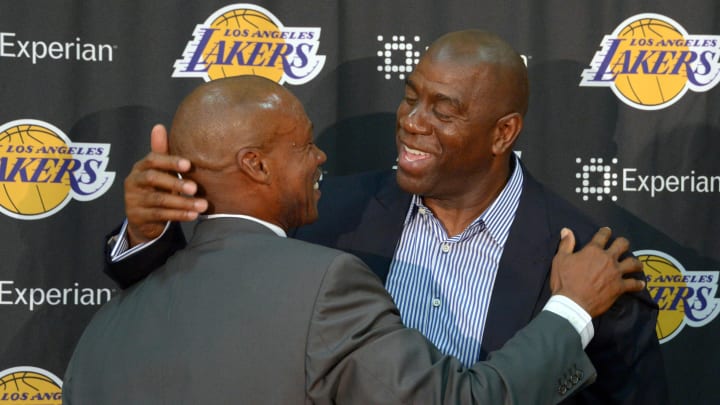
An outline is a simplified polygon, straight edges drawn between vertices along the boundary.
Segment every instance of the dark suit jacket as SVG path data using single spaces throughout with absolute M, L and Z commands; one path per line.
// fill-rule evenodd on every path
M 500 350 L 490 354 L 488 361 L 465 370 L 456 359 L 440 354 L 417 330 L 404 328 L 393 302 L 376 276 L 357 258 L 341 251 L 275 235 L 267 228 L 249 220 L 225 218 L 200 221 L 188 246 L 169 259 L 166 264 L 133 288 L 124 291 L 100 309 L 80 339 L 65 375 L 63 404 L 226 404 L 235 403 L 258 404 L 440 404 L 536 404 L 555 403 L 594 377 L 594 371 L 580 344 L 578 334 L 566 320 L 544 311 Z
M 552 259 L 556 251 L 560 229 L 566 226 L 574 230 L 579 247 L 588 242 L 597 229 L 596 225 L 570 204 L 540 184 L 523 167 L 525 180 L 519 206 L 499 265 L 482 343 L 482 355 L 498 348 L 537 314 L 549 297 L 549 277 Z M 345 177 L 329 178 L 322 185 L 323 194 L 319 204 L 320 219 L 315 223 L 298 229 L 294 236 L 298 238 L 349 252 L 361 258 L 384 282 L 403 227 L 411 196 L 398 188 L 393 171 L 380 171 Z M 598 381 L 566 403 L 603 404 L 663 404 L 668 402 L 667 384 L 661 354 L 655 332 L 657 309 L 647 292 L 623 296 L 606 314 L 594 320 L 595 336 L 586 350 L 598 371 Z M 157 267 L 175 250 L 183 246 L 182 231 L 176 223 L 169 231 L 151 247 L 121 262 L 107 265 L 105 271 L 123 287 L 140 279 Z

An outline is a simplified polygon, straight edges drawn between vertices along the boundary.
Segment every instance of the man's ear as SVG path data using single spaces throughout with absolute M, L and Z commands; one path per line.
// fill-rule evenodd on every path
M 244 148 L 236 153 L 236 163 L 240 171 L 244 173 L 252 179 L 260 183 L 266 184 L 270 184 L 270 169 L 269 161 L 263 153 L 257 148 Z
M 516 112 L 513 112 L 502 117 L 497 121 L 496 126 L 495 138 L 494 138 L 492 147 L 494 155 L 501 155 L 511 149 L 523 127 L 523 118 L 521 114 Z

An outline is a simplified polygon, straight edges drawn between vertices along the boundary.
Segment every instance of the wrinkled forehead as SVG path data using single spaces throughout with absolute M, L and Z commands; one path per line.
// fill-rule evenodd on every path
M 472 63 L 468 60 L 461 61 L 429 58 L 423 58 L 410 75 L 407 81 L 410 86 L 418 90 L 430 93 L 437 93 L 451 98 L 468 99 L 493 91 L 498 81 L 498 68 L 491 63 Z
M 275 111 L 274 117 L 271 117 L 268 121 L 274 128 L 275 137 L 285 138 L 294 143 L 301 142 L 305 142 L 312 139 L 312 123 L 306 113 L 301 103 L 295 99 L 287 102 L 279 106 Z

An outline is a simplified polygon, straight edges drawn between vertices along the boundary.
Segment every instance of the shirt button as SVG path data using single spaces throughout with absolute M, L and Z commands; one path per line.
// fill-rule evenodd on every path
M 450 246 L 451 245 L 447 243 L 443 243 L 441 247 L 442 252 L 447 253 L 451 250 Z
M 418 211 L 421 215 L 425 215 L 426 213 L 426 208 L 424 207 L 419 207 Z
M 441 300 L 438 298 L 433 298 L 432 301 L 432 306 L 435 307 L 439 307 L 441 304 Z

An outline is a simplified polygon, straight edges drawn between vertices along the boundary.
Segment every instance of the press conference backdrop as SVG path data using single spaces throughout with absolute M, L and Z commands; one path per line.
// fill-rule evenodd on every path
M 517 149 L 529 169 L 540 179 L 600 222 L 631 238 L 634 252 L 645 262 L 649 291 L 661 309 L 657 327 L 674 404 L 720 404 L 715 380 L 720 371 L 718 278 L 720 273 L 720 158 L 720 61 L 720 4 L 714 0 L 602 1 L 571 1 L 283 0 L 242 3 L 168 0 L 0 1 L 0 6 L 0 355 L 0 403 L 59 403 L 63 374 L 73 347 L 93 313 L 118 290 L 102 273 L 104 235 L 123 219 L 122 181 L 135 161 L 148 153 L 150 127 L 156 123 L 168 124 L 180 99 L 201 82 L 238 74 L 260 74 L 287 85 L 304 103 L 315 126 L 316 142 L 328 153 L 327 171 L 334 176 L 394 165 L 394 111 L 403 94 L 404 81 L 431 40 L 448 31 L 477 27 L 499 33 L 524 56 L 531 82 L 531 103 Z

